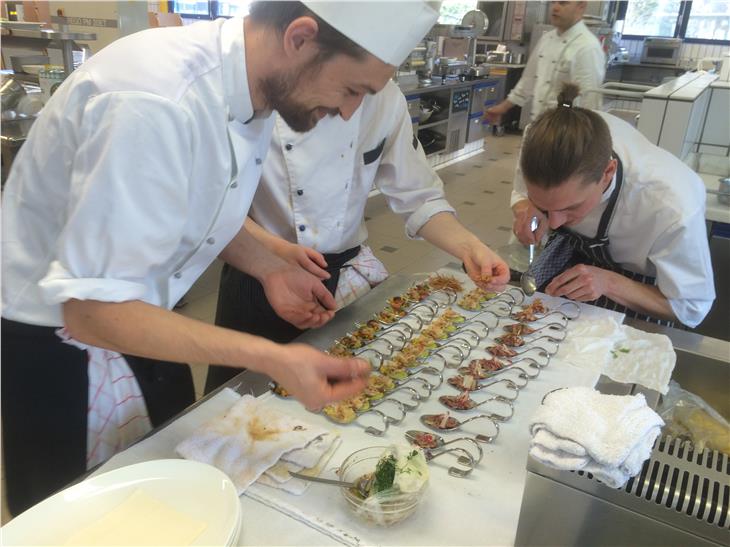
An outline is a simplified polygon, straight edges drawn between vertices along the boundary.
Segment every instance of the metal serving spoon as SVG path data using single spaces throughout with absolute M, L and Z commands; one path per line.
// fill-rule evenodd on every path
M 423 431 L 415 430 L 410 430 L 405 433 L 406 440 L 411 443 L 425 449 L 431 449 L 440 448 L 458 442 L 468 442 L 476 449 L 478 456 L 473 460 L 476 465 L 481 462 L 483 455 L 483 451 L 480 445 L 474 438 L 468 437 L 460 437 L 447 441 L 440 435 Z M 461 455 L 457 460 L 461 465 L 469 465 L 469 459 Z
M 534 259 L 535 244 L 531 243 L 528 248 L 529 253 L 528 266 L 527 271 L 523 272 L 520 278 L 520 285 L 522 289 L 527 296 L 531 296 L 536 292 L 537 288 L 535 277 L 529 273 Z M 533 234 L 533 238 L 538 225 L 538 220 L 536 216 L 533 216 L 530 221 L 530 229 Z

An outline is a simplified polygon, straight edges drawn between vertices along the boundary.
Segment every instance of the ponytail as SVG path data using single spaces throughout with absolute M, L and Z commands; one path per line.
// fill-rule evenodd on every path
M 543 188 L 555 188 L 574 176 L 579 176 L 587 183 L 596 182 L 600 180 L 611 157 L 612 143 L 608 126 L 601 116 L 590 110 L 574 106 L 573 103 L 580 90 L 576 84 L 565 82 L 558 96 L 558 106 L 541 114 L 530 126 L 524 139 L 520 164 L 525 181 Z

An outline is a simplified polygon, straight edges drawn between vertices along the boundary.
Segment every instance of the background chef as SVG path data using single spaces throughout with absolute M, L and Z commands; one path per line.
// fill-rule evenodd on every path
M 364 94 L 381 90 L 399 63 L 435 21 L 438 12 L 424 2 L 307 2 L 264 2 L 253 4 L 249 17 L 146 31 L 115 41 L 84 64 L 62 84 L 42 112 L 13 165 L 3 198 L 3 281 L 2 420 L 9 510 L 17 514 L 93 466 L 194 400 L 189 367 L 167 362 L 219 362 L 266 371 L 310 407 L 348 396 L 362 388 L 369 365 L 357 359 L 338 360 L 303 345 L 279 346 L 269 341 L 198 322 L 168 311 L 218 255 L 262 281 L 279 313 L 303 327 L 328 321 L 335 301 L 314 277 L 272 255 L 242 228 L 268 147 L 275 109 L 299 130 L 307 130 L 326 114 L 356 109 Z
M 483 280 L 491 278 L 490 286 L 507 283 L 509 274 L 507 265 L 456 219 L 453 209 L 445 199 L 442 181 L 429 165 L 420 143 L 414 137 L 405 97 L 394 83 L 389 82 L 381 92 L 365 98 L 358 111 L 324 119 L 311 131 L 305 134 L 294 132 L 281 117 L 277 117 L 271 147 L 265 163 L 261 182 L 253 201 L 247 225 L 266 246 L 287 260 L 301 265 L 322 279 L 335 296 L 339 307 L 346 305 L 387 277 L 387 271 L 365 243 L 367 236 L 364 214 L 369 192 L 375 187 L 381 191 L 392 210 L 403 217 L 407 237 L 422 238 L 463 261 L 471 278 L 483 285 Z M 291 340 L 301 333 L 300 329 L 275 314 L 256 279 L 229 266 L 225 266 L 221 278 L 216 323 L 221 326 L 259 334 L 280 342 Z M 230 367 L 210 366 L 205 390 L 212 390 L 238 372 Z
M 573 85 L 565 85 L 556 108 L 545 112 L 531 125 L 524 139 L 521 164 L 526 184 L 522 195 L 555 232 L 541 255 L 537 258 L 532 271 L 547 293 L 610 308 L 644 320 L 665 322 L 677 320 L 690 327 L 698 325 L 709 311 L 715 298 L 712 268 L 705 225 L 705 188 L 699 176 L 672 154 L 652 144 L 628 123 L 611 115 L 572 106 L 579 89 Z
M 556 27 L 541 37 L 534 51 L 530 56 L 521 78 L 505 100 L 486 111 L 485 117 L 491 124 L 499 124 L 502 116 L 516 105 L 523 107 L 530 106 L 530 119 L 534 120 L 542 112 L 557 105 L 557 96 L 564 82 L 575 82 L 583 92 L 576 100 L 577 105 L 585 108 L 598 109 L 601 105 L 601 94 L 586 92 L 601 86 L 605 77 L 606 57 L 598 40 L 582 21 L 587 2 L 583 1 L 550 2 L 550 23 Z M 519 240 L 526 244 L 540 240 L 547 230 L 547 225 L 543 223 L 539 225 L 534 236 L 529 228 L 529 222 L 535 212 L 518 192 L 513 192 L 510 204 L 515 219 L 513 229 Z M 518 161 L 513 184 L 515 189 L 524 185 Z

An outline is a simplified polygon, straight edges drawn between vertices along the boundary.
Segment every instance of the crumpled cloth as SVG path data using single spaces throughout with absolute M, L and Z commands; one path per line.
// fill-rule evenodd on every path
M 85 468 L 89 469 L 105 461 L 149 432 L 152 428 L 143 395 L 134 374 L 123 356 L 119 353 L 81 343 L 71 337 L 65 328 L 56 329 L 56 334 L 63 342 L 87 352 L 88 358 L 87 460 Z
M 362 244 L 359 254 L 346 263 L 344 268 L 340 272 L 340 276 L 335 294 L 337 309 L 341 309 L 364 295 L 388 277 L 388 271 L 380 260 L 376 258 L 369 246 Z
M 228 411 L 205 424 L 176 447 L 176 452 L 186 459 L 190 459 L 215 466 L 230 477 L 240 495 L 255 481 L 279 461 L 282 456 L 294 450 L 304 448 L 316 439 L 327 434 L 327 430 L 282 413 L 272 408 L 250 395 L 243 395 Z
M 576 320 L 572 323 L 567 337 L 561 344 L 560 352 L 561 358 L 576 366 L 601 372 L 615 381 L 625 383 L 636 383 L 664 394 L 668 392 L 669 383 L 676 361 L 676 355 L 670 339 L 664 335 L 645 332 L 619 323 L 611 316 L 600 319 Z
M 653 445 L 664 423 L 660 416 L 647 405 L 643 394 L 622 396 L 602 394 L 592 388 L 574 387 L 559 390 L 548 394 L 530 422 L 532 438 L 529 452 L 531 456 L 545 465 L 562 470 L 581 470 L 591 473 L 599 480 L 612 487 L 621 487 L 633 476 L 639 473 L 644 463 L 650 456 Z

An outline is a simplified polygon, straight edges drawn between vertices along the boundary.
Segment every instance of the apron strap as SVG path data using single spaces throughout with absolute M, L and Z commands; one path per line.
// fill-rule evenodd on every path
M 600 220 L 597 232 L 596 239 L 608 242 L 608 229 L 615 213 L 615 207 L 619 197 L 623 182 L 623 168 L 621 160 L 614 152 L 613 155 L 617 161 L 616 180 L 616 185 L 609 199 L 605 210 Z

